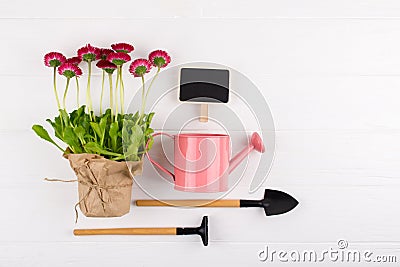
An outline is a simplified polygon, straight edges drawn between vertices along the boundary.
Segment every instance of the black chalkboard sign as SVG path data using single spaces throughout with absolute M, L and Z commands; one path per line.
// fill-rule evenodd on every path
M 214 69 L 192 68 L 182 68 L 180 74 L 180 82 L 179 101 L 185 101 L 203 103 L 227 103 L 229 100 L 229 71 L 222 69 Z

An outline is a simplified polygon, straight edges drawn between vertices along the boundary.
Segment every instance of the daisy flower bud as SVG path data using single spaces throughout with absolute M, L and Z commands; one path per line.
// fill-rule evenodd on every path
M 110 62 L 106 60 L 101 60 L 95 65 L 99 68 L 102 69 L 108 73 L 111 74 L 117 69 L 117 66 L 113 63 Z
M 112 49 L 116 51 L 117 52 L 119 52 L 126 53 L 126 54 L 131 52 L 135 49 L 134 48 L 132 45 L 125 43 L 116 43 L 111 45 Z
M 78 57 L 72 57 L 67 59 L 66 59 L 65 63 L 70 63 L 75 65 L 79 65 L 80 64 L 82 60 Z
M 127 62 L 131 60 L 131 58 L 128 54 L 121 52 L 113 52 L 115 53 L 111 53 L 107 56 L 107 60 L 118 66 L 120 66 Z
M 98 59 L 100 59 L 100 49 L 96 47 L 94 47 L 89 44 L 87 44 L 87 45 L 79 49 L 78 50 L 77 52 L 78 56 L 81 60 L 89 62 L 90 61 L 94 61 Z
M 70 63 L 63 63 L 58 69 L 58 73 L 68 78 L 71 78 L 75 76 L 80 77 L 78 76 L 82 75 L 82 71 L 79 67 L 74 64 Z
M 49 52 L 51 53 L 47 53 L 44 57 L 44 64 L 48 67 L 57 67 L 61 65 L 66 62 L 66 57 L 60 53 L 56 52 Z
M 165 67 L 170 63 L 171 59 L 167 52 L 162 50 L 155 50 L 149 54 L 149 60 L 153 66 L 160 68 L 164 68 Z
M 108 54 L 115 52 L 111 49 L 105 48 L 101 48 L 100 51 L 100 59 L 102 60 L 106 60 L 108 55 L 110 55 Z
M 146 59 L 136 59 L 130 64 L 129 71 L 134 77 L 142 77 L 144 74 L 149 72 L 152 66 L 151 66 L 150 62 Z

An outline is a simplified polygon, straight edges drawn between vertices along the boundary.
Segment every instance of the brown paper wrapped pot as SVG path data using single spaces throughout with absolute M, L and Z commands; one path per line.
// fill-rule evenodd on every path
M 118 162 L 107 159 L 99 155 L 82 153 L 84 154 L 65 154 L 64 157 L 68 159 L 72 168 L 77 176 L 78 181 L 79 207 L 84 215 L 90 217 L 115 217 L 127 214 L 130 210 L 133 179 L 132 175 L 139 175 L 142 173 L 143 161 L 133 162 Z

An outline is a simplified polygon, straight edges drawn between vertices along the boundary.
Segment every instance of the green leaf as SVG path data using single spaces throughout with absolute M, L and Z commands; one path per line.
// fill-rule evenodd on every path
M 53 144 L 63 152 L 65 152 L 65 150 L 60 147 L 49 135 L 47 131 L 40 125 L 33 125 L 32 128 L 33 131 L 41 138 Z
M 148 114 L 146 120 L 146 122 L 148 126 L 150 125 L 153 118 L 155 114 L 156 113 L 152 112 Z
M 117 139 L 118 141 L 118 137 L 119 127 L 118 122 L 112 122 L 110 126 L 109 134 L 111 141 L 111 147 L 112 151 L 117 151 L 118 146 Z
M 144 141 L 141 140 L 144 140 L 143 132 L 140 126 L 139 125 L 135 125 L 132 129 L 131 140 L 132 143 L 138 146 Z
M 145 135 L 148 136 L 152 134 L 153 132 L 154 134 L 154 130 L 151 128 L 147 128 L 145 131 Z
M 64 110 L 60 109 L 60 111 L 59 109 L 62 120 L 64 124 L 64 126 L 69 126 L 70 124 L 69 116 L 67 112 Z
M 154 140 L 155 139 L 151 138 L 146 142 L 148 142 L 148 146 L 146 150 L 147 151 L 148 151 L 152 148 L 154 141 Z
M 86 118 L 84 118 L 86 114 L 85 113 L 85 105 L 82 106 L 76 110 L 72 111 L 70 115 L 70 120 L 73 126 L 74 126 L 78 125 L 81 121 L 85 119 Z
M 125 144 L 129 143 L 130 141 L 130 134 L 127 127 L 123 127 L 122 130 L 122 143 Z
M 130 144 L 124 153 L 127 154 L 131 155 L 133 154 L 137 154 L 138 150 L 138 146 L 137 146 L 134 144 Z
M 100 127 L 98 124 L 99 123 L 94 122 L 90 122 L 90 125 L 94 131 L 97 135 L 97 136 L 101 136 L 101 132 Z
M 88 116 L 88 121 L 84 120 L 86 121 L 82 121 L 80 125 L 85 129 L 86 133 L 90 134 L 91 136 L 95 136 L 89 132 L 91 132 L 90 129 L 91 131 L 90 120 L 89 122 L 90 118 Z
M 130 144 L 124 152 L 124 153 L 126 160 L 134 161 L 138 160 L 138 155 L 137 157 L 138 151 L 138 146 L 135 144 Z
M 81 126 L 78 126 L 73 129 L 74 131 L 74 132 L 80 141 L 83 146 L 86 143 L 85 138 L 86 133 L 85 129 Z
M 108 116 L 110 115 L 106 114 L 100 119 L 99 125 L 101 134 L 100 136 L 101 138 L 100 143 L 103 147 L 104 144 L 104 141 L 106 133 L 107 126 L 108 122 Z
M 111 109 L 109 108 L 105 111 L 104 116 L 110 117 L 111 115 Z
M 88 142 L 84 147 L 86 152 L 100 154 L 105 155 L 118 157 L 122 155 L 121 154 L 112 152 L 106 150 L 97 143 L 93 142 Z
M 49 119 L 46 120 L 52 127 L 54 129 L 54 133 L 57 138 L 63 141 L 63 136 L 62 138 L 63 132 L 63 127 L 62 127 L 60 118 L 56 117 L 59 119 L 54 121 L 54 122 Z
M 145 152 L 145 144 L 149 139 L 149 148 L 152 144 L 151 135 L 153 131 L 150 126 L 154 113 L 146 114 L 140 117 L 139 112 L 127 114 L 118 114 L 117 118 L 113 121 L 114 117 L 111 116 L 111 110 L 107 109 L 102 115 L 90 117 L 86 111 L 84 106 L 82 106 L 68 114 L 65 110 L 59 110 L 59 115 L 52 120 L 48 119 L 47 121 L 54 130 L 54 135 L 68 146 L 67 150 L 65 151 L 53 141 L 45 129 L 39 125 L 33 126 L 32 129 L 42 138 L 55 145 L 65 153 L 68 151 L 71 153 L 81 153 L 86 152 L 100 154 L 110 159 L 117 160 L 125 159 L 134 160 L 140 160 Z
M 64 132 L 64 142 L 68 144 L 69 148 L 74 152 L 72 153 L 82 153 L 83 151 L 83 150 L 79 141 L 79 140 L 72 127 L 68 126 L 69 127 L 65 127 Z

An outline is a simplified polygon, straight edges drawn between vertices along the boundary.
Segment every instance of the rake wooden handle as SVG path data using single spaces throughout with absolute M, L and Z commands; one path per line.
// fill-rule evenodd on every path
M 176 228 L 111 228 L 109 229 L 74 229 L 73 233 L 77 236 L 86 235 L 176 235 Z
M 214 200 L 216 201 L 208 200 L 166 200 L 162 201 L 154 200 L 136 200 L 136 205 L 139 206 L 173 206 L 194 207 L 198 206 L 203 207 L 240 207 L 240 200 Z

